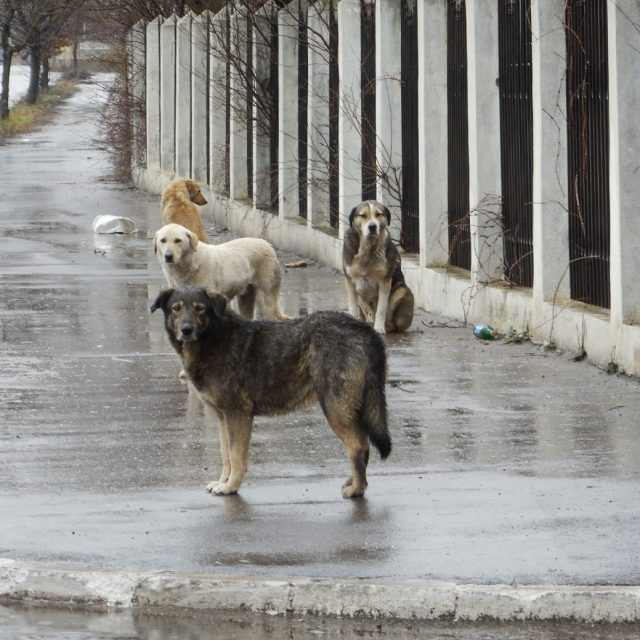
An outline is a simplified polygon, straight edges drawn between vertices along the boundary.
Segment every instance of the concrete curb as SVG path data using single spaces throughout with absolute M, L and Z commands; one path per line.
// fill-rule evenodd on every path
M 247 610 L 259 613 L 430 620 L 443 619 L 473 621 L 488 619 L 500 621 L 555 620 L 587 622 L 635 622 L 640 620 L 640 587 L 606 586 L 555 586 L 461 585 L 450 583 L 420 582 L 406 583 L 300 578 L 273 579 L 260 577 L 164 572 L 138 572 L 21 562 L 0 558 L 0 604 L 15 602 L 56 606 L 101 607 L 108 608 L 153 607 L 201 610 Z

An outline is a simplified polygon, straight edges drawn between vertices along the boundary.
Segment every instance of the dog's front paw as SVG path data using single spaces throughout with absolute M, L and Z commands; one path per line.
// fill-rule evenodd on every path
M 361 497 L 364 495 L 366 487 L 359 487 L 355 485 L 350 482 L 349 484 L 345 484 L 342 488 L 342 492 L 343 498 L 354 498 Z
M 214 480 L 209 483 L 206 487 L 207 492 L 213 493 L 214 489 L 219 485 L 223 483 L 219 480 Z
M 227 482 L 225 483 L 218 483 L 211 489 L 211 493 L 215 495 L 232 495 L 237 493 L 239 487 L 235 487 Z
M 374 324 L 374 330 L 379 333 L 383 335 L 387 333 L 386 332 L 384 325 L 382 326 L 375 326 Z
M 179 374 L 179 379 L 181 383 L 186 385 L 188 382 L 188 377 L 185 370 L 183 369 L 182 369 Z

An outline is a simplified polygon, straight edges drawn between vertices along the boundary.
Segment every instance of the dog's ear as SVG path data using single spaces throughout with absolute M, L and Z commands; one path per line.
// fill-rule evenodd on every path
M 228 299 L 222 294 L 211 289 L 207 289 L 206 294 L 209 299 L 211 303 L 213 308 L 217 315 L 222 316 L 226 309 L 228 303 Z
M 383 205 L 382 208 L 383 212 L 387 219 L 388 226 L 392 225 L 391 224 L 391 213 L 388 207 L 387 207 Z
M 349 217 L 349 226 L 352 226 L 354 218 L 355 218 L 357 210 L 358 207 L 356 205 L 351 211 Z
M 194 252 L 197 251 L 197 246 L 199 241 L 197 235 L 191 231 L 189 230 L 188 229 L 187 234 L 189 239 L 190 247 Z
M 152 313 L 160 308 L 164 309 L 166 303 L 170 296 L 174 293 L 174 289 L 172 288 L 161 290 L 156 299 L 150 306 L 150 312 Z
M 158 248 L 157 244 L 159 231 L 154 235 L 153 244 L 154 250 L 154 254 L 157 254 Z

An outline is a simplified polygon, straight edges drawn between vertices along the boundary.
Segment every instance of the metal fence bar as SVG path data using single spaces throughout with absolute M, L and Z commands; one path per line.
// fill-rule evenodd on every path
M 502 213 L 505 276 L 515 285 L 533 286 L 533 214 L 532 210 L 533 186 L 533 158 L 532 135 L 533 120 L 532 99 L 532 80 L 530 0 L 498 0 L 499 32 L 499 80 L 501 141 Z
M 609 207 L 608 53 L 607 40 L 607 0 L 568 0 L 566 8 L 567 79 L 566 88 L 568 139 L 569 207 L 569 247 L 571 288 L 571 297 L 576 300 L 606 308 L 610 307 L 609 259 L 610 224 Z
M 329 151 L 329 223 L 332 228 L 337 229 L 339 225 L 339 168 L 338 157 L 339 135 L 339 78 L 338 55 L 338 32 L 337 9 L 334 3 L 330 3 L 329 10 Z
M 225 170 L 224 189 L 227 196 L 230 194 L 230 152 L 231 130 L 231 23 L 230 12 L 226 10 L 225 23 L 226 31 L 225 36 L 226 72 L 225 101 L 225 116 L 226 120 L 225 131 L 225 153 L 224 164 Z
M 450 264 L 469 270 L 471 266 L 471 249 L 469 219 L 469 177 L 467 59 L 466 32 L 466 10 L 464 0 L 447 0 L 447 75 L 448 121 L 448 219 Z
M 247 177 L 247 195 L 249 199 L 253 198 L 254 151 L 253 144 L 254 123 L 253 112 L 254 103 L 256 98 L 255 93 L 254 81 L 255 79 L 253 57 L 253 27 L 252 20 L 246 20 L 246 44 L 247 48 L 246 71 L 246 89 L 247 93 L 246 104 L 246 151 L 247 159 L 246 163 Z
M 279 110 L 278 98 L 279 90 L 278 75 L 279 71 L 278 36 L 278 14 L 274 10 L 270 18 L 270 69 L 269 92 L 269 106 L 270 110 L 269 117 L 269 164 L 271 212 L 277 213 L 279 205 L 279 184 L 278 173 L 279 151 Z
M 402 134 L 402 209 L 400 243 L 405 250 L 412 252 L 419 252 L 419 152 L 417 130 L 418 132 L 418 34 L 416 0 L 401 0 L 401 88 Z
M 299 215 L 303 218 L 307 218 L 308 208 L 307 194 L 308 144 L 308 64 L 308 36 L 306 20 L 306 10 L 301 6 L 298 13 L 298 142 L 298 177 Z

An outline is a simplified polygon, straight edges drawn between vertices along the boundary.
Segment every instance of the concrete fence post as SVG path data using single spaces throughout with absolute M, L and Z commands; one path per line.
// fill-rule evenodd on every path
M 388 206 L 392 214 L 391 235 L 395 241 L 399 241 L 402 218 L 400 195 L 402 188 L 402 103 L 401 80 L 401 39 L 402 19 L 400 2 L 396 0 L 377 0 L 375 10 L 376 52 L 376 163 L 377 167 L 376 198 Z
M 255 13 L 255 25 L 253 31 L 253 62 L 255 82 L 254 90 L 255 96 L 253 107 L 253 203 L 256 208 L 267 209 L 271 207 L 270 127 L 270 103 L 271 21 L 276 9 L 271 3 L 266 3 Z
M 279 188 L 279 216 L 284 217 L 299 216 L 298 161 L 298 20 L 299 0 L 294 0 L 278 12 L 279 50 L 278 54 L 279 66 L 279 164 L 278 168 Z
M 500 118 L 499 95 L 497 80 L 499 76 L 497 3 L 486 3 L 481 0 L 467 0 L 468 102 L 469 126 L 469 173 L 470 195 L 471 270 L 472 280 L 479 283 L 485 283 L 501 276 L 503 250 L 501 193 Z
M 566 63 L 566 36 L 564 28 L 564 0 L 540 1 L 534 0 L 531 7 L 532 43 L 533 178 L 533 232 L 534 266 L 532 326 L 541 328 L 545 322 L 545 301 L 566 300 L 570 297 L 568 229 L 568 193 L 567 136 L 565 85 Z
M 237 8 L 230 11 L 230 50 L 231 54 L 230 85 L 230 131 L 229 148 L 230 200 L 245 200 L 248 196 L 249 177 L 247 173 L 247 110 L 248 88 L 250 80 L 247 76 L 247 18 Z
M 640 87 L 637 80 L 640 57 L 640 34 L 637 29 L 640 24 L 640 5 L 633 0 L 609 0 L 607 5 L 608 21 L 609 110 L 610 148 L 609 162 L 610 173 L 611 248 L 610 253 L 612 345 L 618 344 L 623 321 L 635 325 L 640 323 L 640 287 L 636 284 L 640 270 L 640 253 L 637 246 L 637 240 L 640 236 L 640 217 L 638 213 L 640 190 L 638 149 L 640 149 L 640 125 L 637 114 L 637 107 L 640 102 Z
M 160 28 L 160 121 L 161 152 L 160 163 L 162 172 L 171 177 L 175 174 L 176 110 L 175 92 L 176 88 L 176 27 L 177 21 L 174 14 L 163 22 Z
M 209 32 L 209 114 L 210 118 L 209 129 L 209 164 L 210 172 L 209 183 L 213 192 L 222 194 L 227 191 L 228 152 L 227 143 L 227 94 L 228 88 L 227 65 L 227 46 L 228 30 L 227 25 L 228 9 L 224 8 L 214 15 L 211 20 Z
M 132 145 L 131 167 L 134 172 L 144 166 L 146 162 L 146 124 L 143 115 L 143 108 L 146 98 L 145 88 L 146 60 L 146 21 L 142 20 L 133 25 L 127 34 L 128 68 L 131 96 L 133 102 L 132 117 Z
M 146 133 L 147 167 L 149 171 L 160 171 L 161 155 L 161 80 L 160 63 L 161 59 L 160 52 L 160 31 L 163 19 L 159 16 L 147 24 L 146 31 L 145 69 L 146 81 Z
M 192 139 L 191 104 L 192 62 L 191 58 L 192 14 L 188 11 L 185 16 L 177 21 L 176 30 L 176 100 L 175 104 L 176 122 L 176 143 L 175 172 L 177 176 L 191 177 L 191 143 Z
M 206 183 L 208 179 L 207 145 L 209 134 L 208 111 L 208 69 L 209 25 L 211 18 L 209 11 L 204 11 L 203 13 L 193 18 L 192 25 L 191 56 L 192 65 L 191 82 L 191 103 L 192 107 L 191 120 L 192 125 L 191 152 L 191 175 L 193 179 L 201 183 Z
M 308 179 L 308 224 L 329 228 L 329 106 L 329 14 L 330 8 L 326 3 L 310 3 L 308 13 Z
M 348 225 L 348 215 L 352 208 L 361 200 L 362 194 L 361 165 L 362 141 L 361 118 L 361 55 L 360 51 L 361 31 L 360 0 L 341 0 L 338 5 L 338 27 L 339 31 L 338 58 L 340 83 L 339 94 L 339 204 L 340 211 L 339 226 L 339 239 L 343 239 L 345 230 Z
M 448 145 L 447 127 L 448 123 L 447 74 L 447 7 L 445 2 L 427 2 L 423 0 L 418 2 L 418 100 L 419 176 L 420 188 L 419 199 L 420 205 L 419 230 L 420 266 L 445 266 L 449 261 L 448 234 L 448 172 L 447 167 Z

